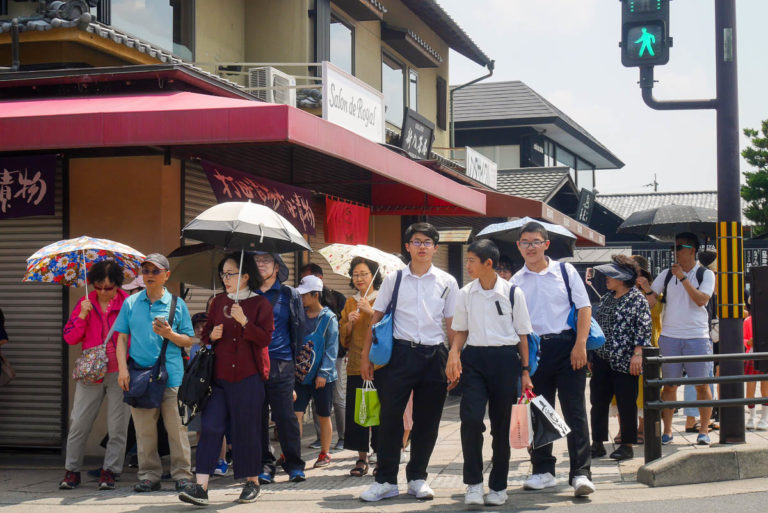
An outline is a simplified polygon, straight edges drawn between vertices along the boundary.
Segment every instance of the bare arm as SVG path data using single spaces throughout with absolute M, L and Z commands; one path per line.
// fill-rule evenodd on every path
M 691 299 L 697 306 L 701 307 L 706 305 L 710 298 L 710 296 L 702 292 L 692 285 L 689 279 L 682 282 L 685 289 Z
M 372 343 L 372 326 L 379 322 L 384 316 L 384 312 L 374 311 L 374 313 L 369 327 L 366 331 L 366 336 L 363 345 L 361 355 L 361 377 L 367 381 L 373 381 L 373 365 L 370 361 L 369 356 L 370 350 Z
M 127 343 L 128 335 L 120 332 L 116 347 L 116 354 L 118 366 L 118 385 L 124 390 L 128 392 L 130 380 L 127 363 Z
M 576 341 L 573 349 L 571 353 L 571 362 L 574 370 L 582 369 L 587 363 L 587 357 L 586 344 L 589 333 L 591 321 L 591 307 L 587 306 L 578 310 L 577 328 Z

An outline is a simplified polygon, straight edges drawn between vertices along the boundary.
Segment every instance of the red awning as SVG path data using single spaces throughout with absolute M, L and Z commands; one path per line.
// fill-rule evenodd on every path
M 167 93 L 0 101 L 0 152 L 12 152 L 85 148 L 196 146 L 227 145 L 247 143 L 289 143 L 342 160 L 393 182 L 385 184 L 389 193 L 399 197 L 417 197 L 417 205 L 445 207 L 446 212 L 485 215 L 485 195 L 432 171 L 409 159 L 341 127 L 293 107 L 179 91 Z

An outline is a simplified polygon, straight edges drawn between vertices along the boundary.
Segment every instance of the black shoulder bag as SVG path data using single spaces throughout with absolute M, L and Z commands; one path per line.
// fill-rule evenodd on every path
M 130 357 L 128 361 L 128 369 L 130 376 L 129 390 L 124 393 L 124 402 L 135 408 L 154 409 L 161 406 L 168 378 L 166 366 L 166 352 L 169 340 L 164 338 L 160 354 L 155 364 L 149 367 L 140 366 Z M 175 294 L 171 301 L 168 323 L 173 326 L 177 300 Z

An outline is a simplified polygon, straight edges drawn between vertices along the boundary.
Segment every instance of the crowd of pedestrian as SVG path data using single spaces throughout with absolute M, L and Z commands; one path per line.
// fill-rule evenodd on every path
M 533 221 L 522 228 L 517 243 L 523 265 L 514 273 L 512 262 L 491 240 L 477 240 L 468 246 L 465 266 L 471 281 L 460 289 L 454 277 L 433 265 L 440 234 L 430 223 L 417 222 L 404 232 L 407 266 L 385 276 L 378 262 L 362 257 L 353 258 L 349 267 L 350 295 L 326 287 L 321 267 L 311 263 L 302 269 L 297 289 L 285 284 L 290 273 L 278 253 L 228 254 L 217 265 L 223 291 L 210 300 L 206 311 L 191 316 L 185 301 L 165 288 L 171 274 L 168 258 L 154 252 L 141 263 L 138 293 L 123 291 L 123 271 L 110 259 L 92 265 L 86 277 L 93 290 L 76 305 L 64 330 L 64 341 L 87 350 L 103 345 L 107 356 L 104 377 L 94 382 L 77 381 L 71 417 L 62 490 L 80 486 L 85 444 L 102 403 L 107 398 L 107 442 L 98 488 L 112 489 L 132 448 L 138 459 L 137 493 L 160 490 L 164 471 L 157 444 L 167 436 L 171 475 L 182 502 L 207 505 L 209 476 L 228 473 L 230 456 L 233 478 L 245 482 L 237 502 L 252 502 L 282 469 L 291 483 L 306 480 L 301 441 L 305 414 L 311 404 L 320 453 L 312 468 L 329 466 L 333 449 L 355 451 L 358 457 L 348 474 L 359 478 L 369 474 L 375 453 L 374 481 L 359 497 L 364 501 L 378 501 L 399 495 L 398 472 L 405 446 L 411 444 L 406 469 L 407 493 L 423 501 L 434 497 L 427 473 L 448 391 L 461 384 L 460 416 L 466 505 L 503 505 L 506 501 L 511 452 L 509 439 L 511 411 L 521 394 L 537 394 L 554 406 L 557 398 L 568 428 L 569 482 L 576 497 L 595 493 L 590 460 L 605 456 L 611 402 L 616 401 L 620 427 L 610 459 L 632 459 L 634 445 L 641 442 L 642 347 L 658 345 L 665 356 L 710 354 L 713 350 L 711 313 L 706 310 L 715 289 L 715 275 L 696 261 L 700 243 L 693 233 L 676 236 L 674 264 L 654 278 L 644 257 L 617 255 L 587 274 L 587 280 L 602 278 L 607 290 L 594 305 L 575 266 L 548 257 L 549 236 L 544 225 Z M 204 347 L 214 353 L 211 393 L 206 406 L 187 428 L 180 417 L 177 396 L 188 357 Z M 529 491 L 557 485 L 556 459 L 549 444 L 530 449 L 532 472 L 522 486 Z M 166 381 L 156 402 L 150 405 L 128 400 L 143 374 L 162 360 Z M 388 314 L 393 317 L 392 354 L 386 366 L 371 362 L 372 327 Z M 380 402 L 379 425 L 363 427 L 356 417 L 356 391 L 373 382 Z M 663 364 L 663 377 L 705 377 L 713 374 L 712 363 Z M 492 440 L 491 472 L 485 492 L 482 451 L 487 409 Z M 699 408 L 698 444 L 709 444 L 710 408 Z M 602 329 L 606 343 L 593 351 L 586 350 L 593 318 Z M 746 427 L 768 430 L 768 406 L 763 406 L 759 423 L 753 408 Z M 663 444 L 672 442 L 672 410 L 664 410 Z M 198 433 L 194 468 L 187 429 Z M 712 399 L 710 386 L 695 385 L 698 399 Z M 745 324 L 745 348 L 753 348 L 750 318 Z M 677 387 L 664 387 L 664 401 L 676 398 Z M 586 392 L 589 373 L 591 411 L 587 414 Z M 135 430 L 135 445 L 128 441 L 129 422 Z M 540 341 L 538 353 L 530 352 L 532 337 Z M 338 441 L 333 444 L 334 416 Z M 278 444 L 270 439 L 270 424 Z M 158 421 L 165 427 L 159 438 Z

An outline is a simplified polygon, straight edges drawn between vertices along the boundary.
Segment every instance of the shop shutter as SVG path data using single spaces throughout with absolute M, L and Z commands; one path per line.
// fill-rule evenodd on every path
M 438 249 L 433 258 L 433 265 L 446 272 L 449 272 L 449 257 L 448 244 L 439 245 L 438 244 Z
M 462 248 L 462 267 L 463 285 L 469 284 L 472 280 L 468 273 L 466 269 L 466 265 L 464 265 L 466 261 L 467 251 L 469 245 L 463 243 Z
M 184 170 L 184 225 L 208 208 L 217 204 L 215 196 L 209 182 L 201 165 L 197 162 L 185 161 Z M 205 311 L 207 300 L 214 293 L 213 289 L 206 289 L 190 285 L 186 300 L 191 314 Z M 295 274 L 295 253 L 286 253 L 281 256 L 291 272 L 286 284 L 293 285 L 293 278 Z M 185 245 L 195 244 L 199 241 L 184 238 Z M 222 292 L 221 287 L 216 292 Z
M 1 350 L 16 370 L 17 378 L 0 390 L 0 446 L 13 447 L 62 447 L 64 387 L 62 383 L 68 380 L 63 338 L 63 290 L 61 286 L 36 283 L 25 283 L 21 281 L 26 268 L 26 258 L 42 247 L 63 238 L 62 195 L 62 168 L 57 164 L 55 194 L 55 215 L 4 220 L 0 220 L 0 307 L 4 312 L 9 341 Z
M 320 265 L 323 270 L 324 284 L 327 287 L 338 291 L 348 297 L 354 294 L 354 290 L 349 287 L 350 280 L 349 276 L 343 276 L 332 271 L 325 258 L 318 253 L 319 250 L 329 244 L 325 242 L 324 230 L 325 226 L 325 198 L 313 202 L 313 212 L 315 216 L 316 226 L 316 233 L 309 238 L 310 244 L 313 250 L 309 255 L 310 262 Z

